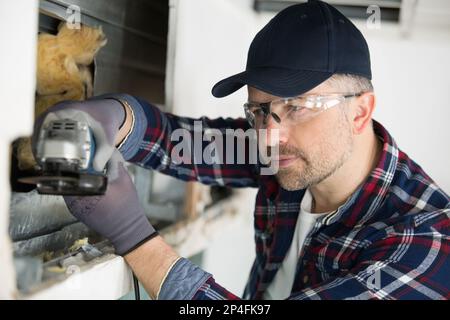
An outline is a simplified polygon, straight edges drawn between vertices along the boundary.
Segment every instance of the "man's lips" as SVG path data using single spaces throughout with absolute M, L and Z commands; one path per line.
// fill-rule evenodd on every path
M 278 162 L 278 166 L 281 168 L 282 168 L 286 167 L 290 165 L 294 162 L 300 157 L 298 156 L 281 156 L 277 158 L 272 159 L 277 162 Z

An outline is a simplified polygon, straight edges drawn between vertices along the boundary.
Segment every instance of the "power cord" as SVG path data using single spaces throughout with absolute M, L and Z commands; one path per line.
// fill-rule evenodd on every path
M 139 283 L 137 278 L 133 272 L 133 280 L 134 290 L 135 300 L 140 300 L 140 294 Z

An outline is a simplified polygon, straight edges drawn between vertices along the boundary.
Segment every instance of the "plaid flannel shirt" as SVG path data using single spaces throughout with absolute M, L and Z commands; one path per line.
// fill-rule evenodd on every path
M 398 148 L 392 137 L 378 122 L 373 121 L 375 133 L 383 144 L 382 154 L 376 167 L 366 180 L 336 212 L 318 219 L 306 238 L 298 260 L 295 278 L 290 299 L 450 299 L 450 260 L 448 256 L 450 249 L 450 199 L 417 164 Z M 215 128 L 224 133 L 226 128 L 247 130 L 249 127 L 245 119 L 193 119 L 162 112 L 157 108 L 138 98 L 126 95 L 114 95 L 130 105 L 135 115 L 134 129 L 121 149 L 126 160 L 161 172 L 186 181 L 198 181 L 205 184 L 235 187 L 259 187 L 254 213 L 256 256 L 244 294 L 245 299 L 262 299 L 265 291 L 280 267 L 291 244 L 302 198 L 306 190 L 288 191 L 281 188 L 274 177 L 259 175 L 258 165 L 244 164 L 180 164 L 176 165 L 170 155 L 175 143 L 170 138 L 174 129 L 183 128 L 194 134 L 194 120 L 201 120 L 204 128 Z M 158 299 L 240 299 L 214 281 L 214 277 L 182 257 L 172 268 L 164 281 Z M 204 142 L 203 148 L 210 142 Z

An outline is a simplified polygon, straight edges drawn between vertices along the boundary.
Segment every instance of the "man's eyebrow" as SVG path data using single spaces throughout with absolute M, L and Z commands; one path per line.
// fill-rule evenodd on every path
M 310 91 L 299 95 L 291 97 L 276 97 L 273 99 L 269 99 L 265 101 L 258 101 L 250 100 L 248 96 L 247 101 L 247 103 L 262 104 L 266 104 L 270 102 L 275 100 L 279 100 L 293 98 L 305 96 L 318 96 L 323 95 L 330 94 L 332 93 L 322 93 L 314 91 Z
M 260 104 L 271 102 L 271 101 L 283 99 L 283 97 L 278 97 L 274 96 L 273 98 L 269 98 L 263 101 L 259 101 L 251 100 L 249 96 L 247 98 L 247 102 L 255 103 Z
M 254 101 L 247 99 L 248 104 L 249 103 L 258 104 L 266 104 L 272 101 L 274 100 L 268 100 L 263 102 L 259 101 Z

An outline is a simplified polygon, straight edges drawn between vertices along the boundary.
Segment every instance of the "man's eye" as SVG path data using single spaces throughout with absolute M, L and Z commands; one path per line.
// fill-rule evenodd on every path
M 289 105 L 288 107 L 291 112 L 299 113 L 304 112 L 306 108 L 302 107 L 304 106 L 294 105 Z
M 264 111 L 260 108 L 256 109 L 252 111 L 255 116 L 262 116 L 264 115 Z
M 292 120 L 296 121 L 300 121 L 301 119 L 305 119 L 314 113 L 314 111 L 309 108 L 302 106 L 291 106 L 290 109 L 291 109 L 290 113 L 289 113 Z

